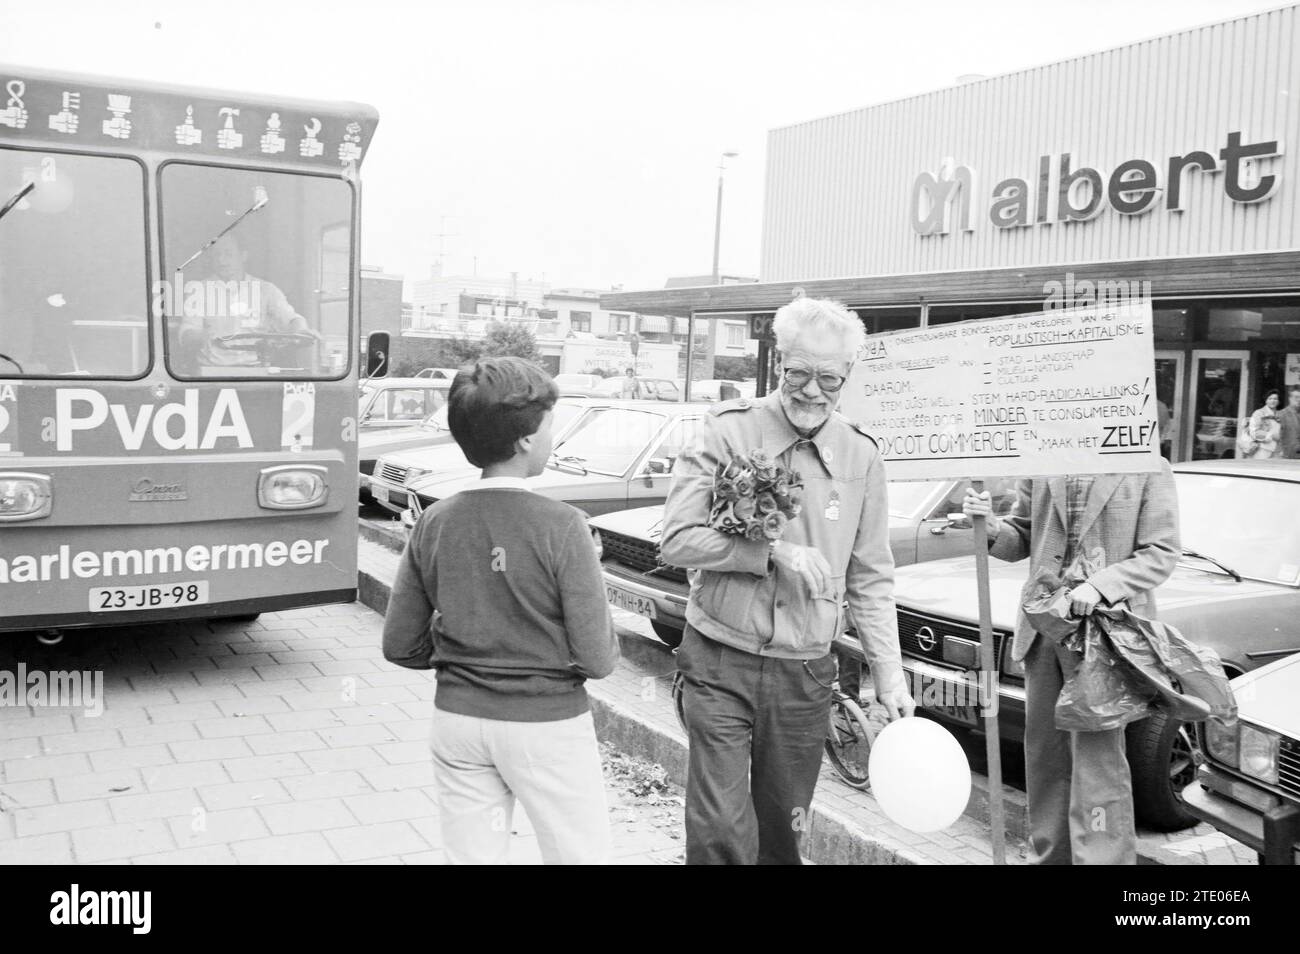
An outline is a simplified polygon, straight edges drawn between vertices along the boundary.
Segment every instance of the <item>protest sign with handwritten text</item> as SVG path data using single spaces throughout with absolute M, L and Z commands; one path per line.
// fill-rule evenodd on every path
M 846 384 L 840 410 L 865 425 L 879 443 L 890 479 L 912 479 L 1150 472 L 1160 467 L 1151 305 L 1145 300 L 1114 305 L 1042 312 L 913 330 L 870 337 Z

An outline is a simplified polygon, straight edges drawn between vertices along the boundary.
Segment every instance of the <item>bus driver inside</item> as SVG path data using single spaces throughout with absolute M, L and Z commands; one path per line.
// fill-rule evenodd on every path
M 202 283 L 202 294 L 192 295 L 187 287 L 184 291 L 184 309 L 180 327 L 180 352 L 187 364 L 211 368 L 265 366 L 274 362 L 301 363 L 303 354 L 313 353 L 320 336 L 292 306 L 283 292 L 271 282 L 249 274 L 246 267 L 248 254 L 233 233 L 226 233 L 208 251 L 210 277 Z

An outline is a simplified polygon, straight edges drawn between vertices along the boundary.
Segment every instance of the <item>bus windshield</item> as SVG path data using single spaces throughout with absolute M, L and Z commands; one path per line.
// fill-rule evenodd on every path
M 335 379 L 346 373 L 350 348 L 349 323 L 352 195 L 348 183 L 336 178 L 169 162 L 161 175 L 164 274 L 158 311 L 167 315 L 167 359 L 172 374 L 181 377 Z
M 56 377 L 135 378 L 145 373 L 149 364 L 148 310 L 150 302 L 146 266 L 144 169 L 130 159 L 0 149 L 0 210 L 6 210 L 0 220 L 0 377 Z

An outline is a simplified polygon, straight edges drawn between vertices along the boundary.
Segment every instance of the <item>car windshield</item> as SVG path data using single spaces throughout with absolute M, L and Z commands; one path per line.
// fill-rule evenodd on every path
M 933 481 L 895 481 L 888 484 L 888 508 L 889 514 L 910 519 L 924 516 L 920 511 L 932 499 L 943 482 Z
M 164 269 L 157 309 L 167 315 L 167 360 L 175 377 L 293 378 L 337 378 L 346 371 L 352 346 L 349 325 L 352 190 L 344 180 L 325 177 L 170 163 L 160 173 Z
M 0 377 L 137 377 L 148 368 L 150 291 L 147 281 L 143 168 L 133 160 L 0 149 L 0 264 Z
M 1300 483 L 1243 476 L 1179 472 L 1175 474 L 1179 502 L 1181 543 L 1184 548 L 1211 557 L 1246 577 L 1291 585 L 1300 585 L 1300 497 Z M 1188 564 L 1216 573 L 1224 572 L 1210 563 L 1188 558 Z
M 586 416 L 576 430 L 554 448 L 554 457 L 593 472 L 617 476 L 625 474 L 668 420 L 667 415 L 631 407 L 598 408 Z

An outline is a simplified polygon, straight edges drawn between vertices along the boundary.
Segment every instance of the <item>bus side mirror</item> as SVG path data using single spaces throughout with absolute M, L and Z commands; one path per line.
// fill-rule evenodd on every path
M 369 335 L 367 341 L 365 378 L 381 377 L 387 374 L 390 343 L 390 335 L 386 332 L 374 332 Z

